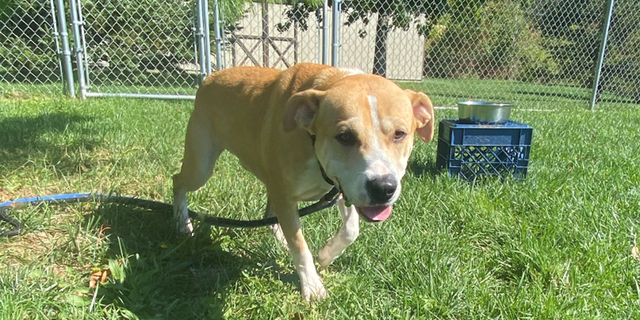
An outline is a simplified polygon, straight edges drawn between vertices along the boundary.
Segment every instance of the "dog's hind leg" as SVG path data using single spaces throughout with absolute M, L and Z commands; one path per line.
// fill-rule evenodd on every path
M 359 234 L 359 216 L 354 206 L 347 207 L 343 198 L 339 202 L 339 208 L 343 221 L 343 225 L 335 236 L 327 242 L 327 244 L 318 252 L 318 259 L 321 267 L 325 268 L 333 262 L 336 258 L 340 256 L 349 245 L 355 241 Z
M 288 249 L 288 245 L 285 237 L 282 231 L 282 229 L 279 223 L 275 223 L 277 224 L 270 225 L 269 227 L 273 232 L 275 236 L 279 243 L 287 249 Z M 269 200 L 267 203 L 267 207 L 264 216 L 264 218 L 269 218 L 275 216 L 275 212 Z
M 180 173 L 173 176 L 174 208 L 174 218 L 177 225 L 178 231 L 187 234 L 193 234 L 193 227 L 191 221 L 188 215 L 187 200 L 187 192 L 195 191 L 205 184 L 212 174 L 215 163 L 219 156 L 225 150 L 219 144 L 215 142 L 209 126 L 202 120 L 193 115 L 189 122 L 187 129 L 185 148 L 185 152 Z

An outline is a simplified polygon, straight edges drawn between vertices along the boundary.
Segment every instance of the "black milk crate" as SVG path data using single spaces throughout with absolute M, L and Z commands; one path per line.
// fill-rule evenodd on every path
M 532 134 L 533 129 L 529 125 L 512 121 L 502 124 L 467 124 L 459 123 L 454 119 L 446 119 L 440 121 L 438 140 L 437 163 L 438 168 L 447 169 L 451 176 L 455 175 L 470 181 L 482 176 L 498 176 L 502 178 L 509 176 L 523 180 L 526 176 L 530 153 Z

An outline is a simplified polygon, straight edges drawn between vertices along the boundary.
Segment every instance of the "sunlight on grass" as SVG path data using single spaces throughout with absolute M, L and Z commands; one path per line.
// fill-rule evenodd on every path
M 640 241 L 640 157 L 637 137 L 640 106 L 614 103 L 590 113 L 577 103 L 575 108 L 557 108 L 553 100 L 583 94 L 580 90 L 547 88 L 556 93 L 533 99 L 525 95 L 512 117 L 534 127 L 530 171 L 525 181 L 502 181 L 489 178 L 472 184 L 451 178 L 435 169 L 436 143 L 416 143 L 400 199 L 390 220 L 382 224 L 363 224 L 360 238 L 321 275 L 331 298 L 310 307 L 299 296 L 299 281 L 288 255 L 267 229 L 235 230 L 198 226 L 195 237 L 186 238 L 176 235 L 168 212 L 157 212 L 120 205 L 93 203 L 25 207 L 9 211 L 26 224 L 25 234 L 0 240 L 0 319 L 219 319 L 388 319 L 551 318 L 640 318 L 640 262 L 634 253 Z M 115 193 L 171 203 L 171 176 L 179 169 L 192 102 L 119 99 L 74 100 L 63 98 L 4 97 L 0 104 L 0 202 L 29 196 L 81 192 Z M 234 156 L 224 154 L 205 188 L 190 195 L 190 208 L 209 215 L 259 219 L 266 204 L 264 187 L 241 167 Z M 314 253 L 337 231 L 341 221 L 336 208 L 303 219 L 303 230 Z M 422 85 L 437 88 L 431 95 L 436 104 L 453 105 L 468 88 L 442 83 L 438 90 L 434 79 Z M 96 289 L 88 288 L 92 272 L 111 269 L 111 276 Z M 438 110 L 437 119 L 456 116 L 454 110 Z M 531 112 L 529 108 L 556 111 Z

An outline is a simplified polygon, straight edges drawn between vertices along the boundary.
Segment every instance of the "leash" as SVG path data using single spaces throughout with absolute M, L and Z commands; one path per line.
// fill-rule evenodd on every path
M 49 196 L 25 198 L 7 202 L 0 204 L 0 220 L 8 223 L 13 227 L 10 229 L 0 229 L 0 237 L 11 237 L 16 236 L 22 233 L 24 229 L 23 224 L 19 221 L 6 214 L 8 209 L 21 207 L 25 205 L 74 203 L 89 202 L 91 201 L 129 205 L 156 211 L 167 211 L 172 212 L 173 205 L 157 201 L 123 196 L 109 195 L 90 193 L 62 194 Z M 278 223 L 277 217 L 273 217 L 256 220 L 239 220 L 216 217 L 209 217 L 191 210 L 189 210 L 189 216 L 211 226 L 235 228 L 254 228 L 272 225 Z M 337 188 L 333 188 L 317 202 L 298 210 L 300 217 L 332 207 L 336 205 L 339 199 L 339 192 Z
M 173 205 L 156 201 L 123 196 L 119 196 L 90 193 L 62 194 L 49 196 L 25 198 L 7 202 L 0 204 L 0 221 L 4 221 L 10 224 L 14 228 L 6 230 L 0 228 L 0 237 L 10 237 L 19 235 L 24 229 L 23 224 L 6 213 L 9 208 L 17 208 L 27 204 L 34 205 L 45 203 L 49 204 L 76 203 L 93 201 L 114 203 L 135 206 L 151 210 L 166 211 L 173 211 Z M 216 217 L 200 218 L 205 216 L 188 209 L 189 217 L 199 220 L 206 224 L 218 227 L 241 228 L 254 228 L 272 225 L 278 223 L 277 217 L 271 217 L 258 220 L 239 220 Z M 335 184 L 328 176 L 316 155 L 316 159 L 323 178 L 325 182 L 334 187 L 317 202 L 308 206 L 298 210 L 300 217 L 335 206 L 339 199 L 339 194 L 345 194 L 341 191 L 340 186 Z M 316 135 L 310 135 L 313 148 L 315 149 Z

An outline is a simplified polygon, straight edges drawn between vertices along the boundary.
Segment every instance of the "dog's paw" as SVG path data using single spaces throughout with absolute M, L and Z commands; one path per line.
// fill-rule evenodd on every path
M 329 296 L 322 283 L 319 277 L 314 283 L 308 283 L 302 286 L 302 294 L 305 300 L 309 303 L 317 302 L 325 299 Z
M 178 221 L 177 224 L 177 229 L 180 234 L 189 236 L 193 236 L 194 234 L 193 229 L 194 231 L 193 225 L 190 219 L 188 217 L 186 221 Z

